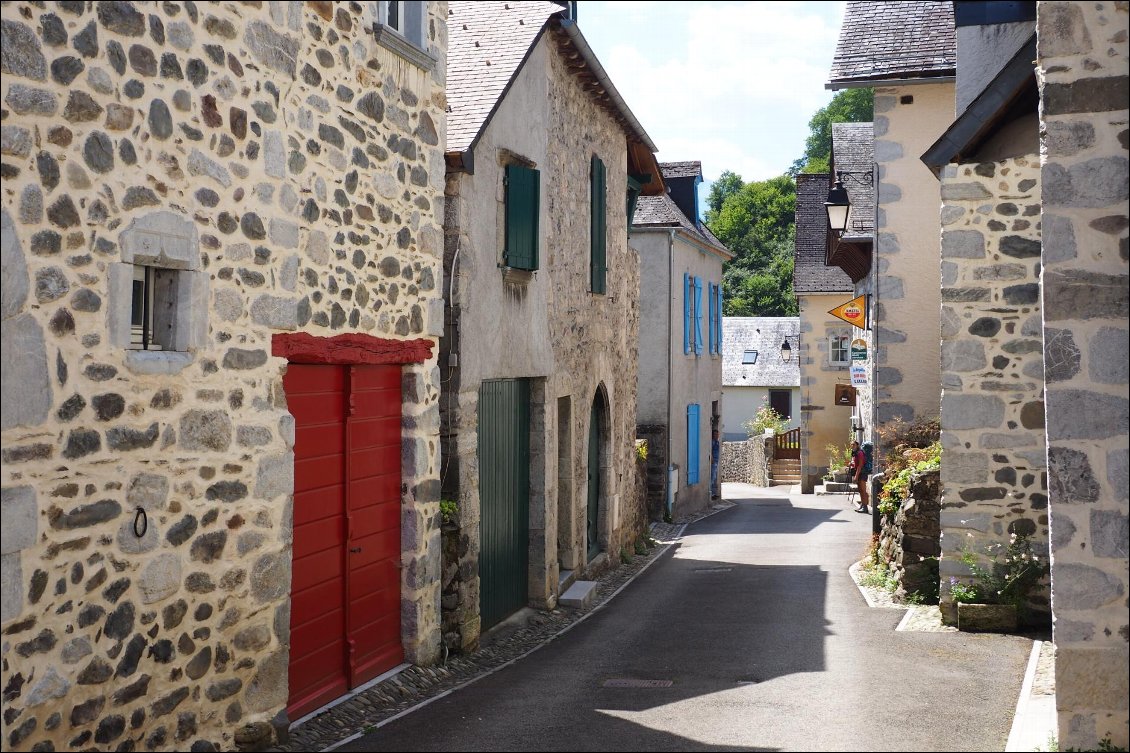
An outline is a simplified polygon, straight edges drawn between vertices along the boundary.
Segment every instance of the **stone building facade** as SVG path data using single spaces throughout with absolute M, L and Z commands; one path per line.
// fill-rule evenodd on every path
M 427 663 L 439 650 L 438 405 L 437 337 L 442 331 L 441 264 L 446 3 L 427 3 L 414 54 L 392 41 L 376 3 L 159 3 L 4 2 L 2 10 L 3 492 L 3 748 L 16 750 L 97 749 L 204 750 L 267 746 L 288 721 L 288 667 L 292 664 L 291 559 L 304 537 L 293 527 L 294 457 L 307 441 L 287 404 L 287 363 L 400 365 L 402 396 L 399 447 L 400 598 L 391 604 L 406 660 Z
M 1039 2 L 1037 6 L 1037 69 L 1041 102 L 1042 306 L 1044 325 L 1045 388 L 1052 551 L 1052 595 L 1056 652 L 1056 695 L 1061 749 L 1095 747 L 1104 737 L 1123 749 L 1128 746 L 1127 668 L 1130 628 L 1127 624 L 1128 564 L 1128 274 L 1128 85 L 1128 11 L 1126 3 Z
M 1047 558 L 1048 508 L 1044 431 L 1043 334 L 1039 296 L 1040 264 L 1040 220 L 1039 157 L 1033 154 L 993 162 L 953 164 L 944 168 L 941 178 L 941 331 L 942 404 L 940 420 L 944 453 L 942 468 L 942 579 L 969 575 L 958 557 L 963 546 L 981 554 L 1013 533 L 1031 536 L 1035 553 Z M 1038 597 L 1035 605 L 1048 612 L 1046 592 Z
M 619 97 L 564 9 L 548 2 L 451 4 L 451 133 L 448 141 L 444 263 L 449 278 L 447 323 L 440 363 L 444 383 L 442 496 L 458 503 L 459 561 L 445 563 L 445 576 L 463 583 L 445 606 L 445 642 L 454 649 L 474 647 L 482 630 L 523 606 L 552 607 L 569 581 L 616 563 L 623 546 L 630 550 L 646 519 L 635 485 L 635 450 L 639 259 L 628 245 L 625 205 L 628 172 L 659 174 L 649 145 L 650 170 L 632 169 L 633 142 L 650 143 L 626 107 L 601 103 L 598 88 L 614 103 Z M 606 290 L 592 290 L 590 243 L 593 226 L 594 157 L 605 165 Z M 524 217 L 534 253 L 519 266 L 506 237 L 518 200 L 508 191 L 514 168 L 526 171 Z M 597 494 L 597 515 L 588 516 L 588 497 Z M 483 540 L 500 542 L 484 549 Z

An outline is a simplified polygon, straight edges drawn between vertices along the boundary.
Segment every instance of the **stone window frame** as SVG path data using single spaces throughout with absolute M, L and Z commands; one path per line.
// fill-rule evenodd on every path
M 830 332 L 828 335 L 828 363 L 832 366 L 843 367 L 850 366 L 850 351 L 851 337 L 850 333 Z M 842 348 L 837 348 L 836 344 L 838 340 L 842 340 L 844 344 Z M 836 354 L 839 349 L 843 355 L 842 359 L 837 359 Z
M 428 51 L 428 21 L 427 2 L 423 0 L 376 0 L 369 3 L 371 16 L 375 20 L 372 26 L 375 40 L 378 44 L 418 67 L 430 73 L 435 67 L 439 59 Z M 389 3 L 395 3 L 398 7 L 398 20 L 394 19 L 390 24 Z
M 498 239 L 496 253 L 496 264 L 501 271 L 505 284 L 525 286 L 537 278 L 538 269 L 529 270 L 506 265 L 506 228 L 507 202 L 506 167 L 514 165 L 533 170 L 538 169 L 538 163 L 532 159 L 506 148 L 498 148 L 497 153 L 497 163 L 499 167 L 496 185 L 496 200 L 497 204 L 496 221 L 496 238 Z M 542 224 L 539 220 L 539 235 L 538 244 L 540 249 L 542 245 Z M 538 206 L 541 213 L 543 207 Z
M 203 271 L 198 232 L 192 219 L 173 212 L 162 210 L 137 217 L 119 236 L 121 261 L 110 263 L 107 272 L 108 284 L 107 331 L 110 344 L 124 350 L 126 366 L 134 373 L 151 374 L 172 374 L 181 371 L 195 360 L 195 352 L 206 346 L 208 330 L 208 275 Z M 152 278 L 164 278 L 168 288 L 168 306 L 162 326 L 168 331 L 159 350 L 134 350 L 132 318 L 135 269 L 146 266 L 158 272 Z

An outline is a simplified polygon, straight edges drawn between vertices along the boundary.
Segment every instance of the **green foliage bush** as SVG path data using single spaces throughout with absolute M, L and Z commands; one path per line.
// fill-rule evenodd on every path
M 764 398 L 762 406 L 758 410 L 754 417 L 743 424 L 751 438 L 763 435 L 766 431 L 771 429 L 775 435 L 788 431 L 789 422 L 768 405 L 768 398 Z

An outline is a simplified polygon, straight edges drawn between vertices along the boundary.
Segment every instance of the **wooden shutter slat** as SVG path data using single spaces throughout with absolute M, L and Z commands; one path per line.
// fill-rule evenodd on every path
M 683 336 L 684 354 L 690 354 L 691 340 L 691 315 L 692 295 L 690 277 L 688 273 L 684 273 L 683 293 L 684 313 L 684 329 Z
M 694 349 L 696 355 L 700 355 L 703 350 L 702 334 L 703 332 L 702 322 L 703 318 L 702 303 L 702 294 L 703 290 L 701 277 L 694 277 L 694 315 L 695 337 Z
M 606 182 L 606 173 L 604 162 L 594 155 L 591 159 L 590 184 L 590 288 L 593 294 L 604 294 L 606 290 L 607 221 Z

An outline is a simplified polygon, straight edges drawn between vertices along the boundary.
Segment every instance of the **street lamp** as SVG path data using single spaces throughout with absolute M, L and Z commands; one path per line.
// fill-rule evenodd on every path
M 799 340 L 799 335 L 785 335 L 782 343 L 780 347 L 780 354 L 782 361 L 786 363 L 790 362 L 792 355 L 792 348 L 789 342 L 789 338 L 796 339 L 798 343 L 797 345 L 798 349 L 800 345 Z
M 864 172 L 836 171 L 837 178 L 829 192 L 825 204 L 829 225 L 832 231 L 838 234 L 843 234 L 847 229 L 848 219 L 851 206 L 849 195 L 843 184 L 845 178 L 852 180 L 861 185 L 870 187 L 874 185 L 874 176 L 872 171 Z

